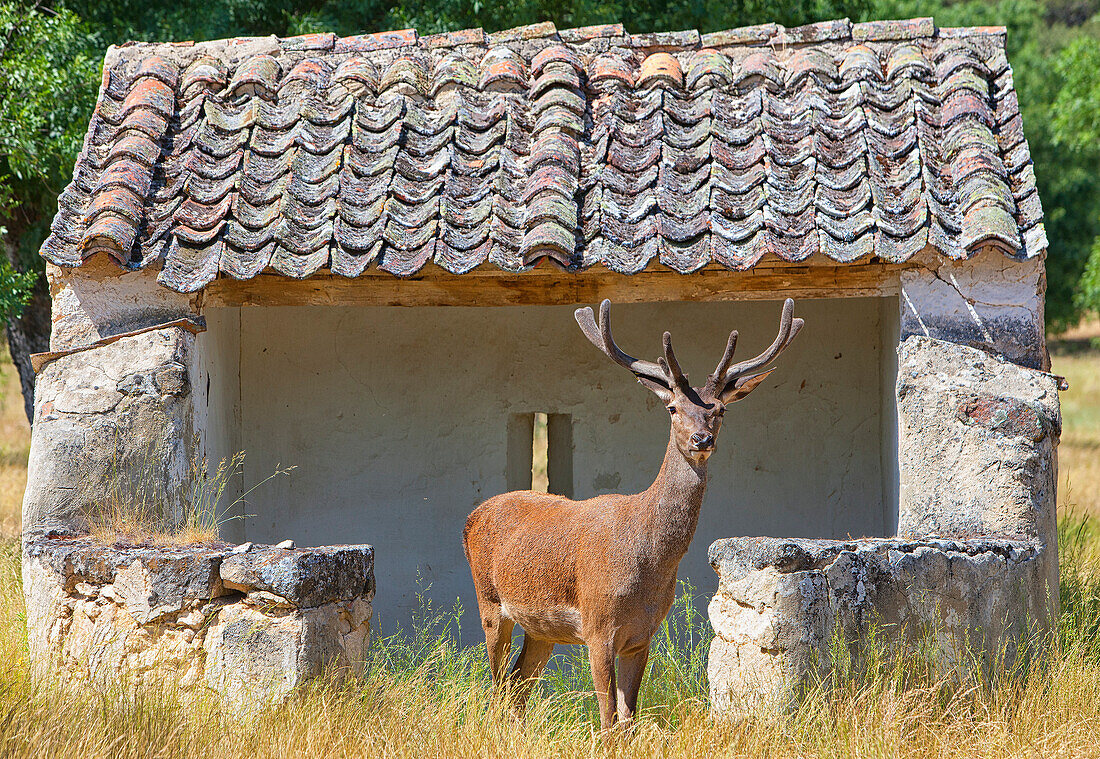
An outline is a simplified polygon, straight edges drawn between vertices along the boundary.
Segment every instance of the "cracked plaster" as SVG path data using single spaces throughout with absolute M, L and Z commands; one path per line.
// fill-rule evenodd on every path
M 1036 369 L 1049 369 L 1049 358 L 1046 351 L 1043 317 L 1045 290 L 1045 273 L 1043 260 L 1016 261 L 997 253 L 986 253 L 966 261 L 950 261 L 938 256 L 922 256 L 913 260 L 913 266 L 900 273 L 902 340 L 911 335 L 931 337 L 996 353 L 1020 365 Z

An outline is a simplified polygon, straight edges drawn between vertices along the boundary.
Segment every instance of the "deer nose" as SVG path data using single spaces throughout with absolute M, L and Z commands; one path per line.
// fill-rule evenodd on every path
M 712 434 L 703 432 L 696 432 L 691 437 L 692 446 L 698 450 L 708 449 L 714 445 L 714 437 Z

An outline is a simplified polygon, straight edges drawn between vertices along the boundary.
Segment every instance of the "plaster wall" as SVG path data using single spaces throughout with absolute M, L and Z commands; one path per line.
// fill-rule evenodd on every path
M 234 539 L 273 542 L 292 537 L 299 545 L 366 542 L 376 545 L 377 609 L 384 632 L 410 619 L 419 575 L 438 605 L 461 597 L 467 613 L 464 626 L 477 631 L 476 608 L 460 538 L 466 516 L 482 500 L 506 489 L 508 417 L 538 411 L 572 415 L 574 497 L 645 489 L 659 467 L 668 436 L 667 416 L 657 399 L 585 341 L 568 307 L 438 308 L 279 307 L 206 310 L 209 330 L 202 336 L 210 382 L 203 381 L 208 456 L 246 450 L 245 489 L 285 465 L 297 465 L 291 475 L 264 483 L 249 499 L 243 513 L 255 515 L 224 531 Z M 894 346 L 882 347 L 898 331 L 898 305 L 893 298 L 801 300 L 795 309 L 808 326 L 779 362 L 779 369 L 748 399 L 730 408 L 710 468 L 710 484 L 695 540 L 680 569 L 702 593 L 711 594 L 717 582 L 705 553 L 713 539 L 734 535 L 838 537 L 889 535 L 896 519 L 896 455 L 883 453 L 882 434 L 892 432 Z M 741 330 L 740 357 L 760 351 L 775 336 L 779 302 L 618 304 L 612 314 L 616 339 L 626 351 L 648 358 L 658 355 L 660 331 L 671 330 L 680 362 L 699 385 L 716 363 L 731 328 Z
M 214 470 L 222 460 L 231 463 L 234 454 L 246 450 L 241 438 L 240 369 L 241 334 L 240 329 L 241 309 L 210 309 L 206 315 L 208 330 L 197 343 L 191 370 L 194 381 L 196 429 L 200 431 L 200 454 L 206 458 L 208 470 Z M 245 529 L 243 517 L 247 512 L 245 504 L 237 502 L 244 489 L 243 477 L 235 476 L 230 479 L 219 509 L 226 510 L 218 515 L 220 537 L 228 541 L 243 542 Z
M 1034 369 L 1047 370 L 1050 365 L 1045 345 L 1045 331 L 1043 314 L 1046 282 L 1043 257 L 1017 261 L 991 250 L 968 260 L 954 261 L 932 253 L 923 253 L 909 262 L 912 266 L 899 274 L 902 305 L 899 337 L 920 336 L 971 347 L 1001 356 L 1018 365 Z

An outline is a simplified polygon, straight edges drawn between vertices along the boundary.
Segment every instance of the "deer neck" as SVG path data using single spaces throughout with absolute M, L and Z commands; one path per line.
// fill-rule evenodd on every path
M 655 480 L 647 492 L 650 508 L 646 511 L 644 528 L 648 535 L 648 542 L 660 558 L 673 561 L 672 571 L 687 550 L 695 532 L 706 486 L 707 474 L 706 463 L 696 464 L 686 459 L 679 450 L 674 440 L 670 437 L 663 463 Z

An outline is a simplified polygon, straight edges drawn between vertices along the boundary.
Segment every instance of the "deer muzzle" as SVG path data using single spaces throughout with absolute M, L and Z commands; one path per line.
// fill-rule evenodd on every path
M 703 432 L 696 432 L 691 437 L 692 449 L 699 451 L 709 450 L 714 447 L 715 439 L 712 434 Z

